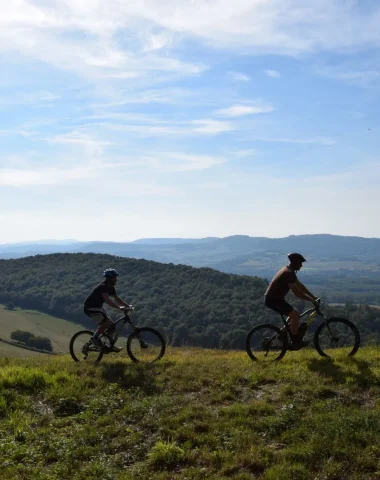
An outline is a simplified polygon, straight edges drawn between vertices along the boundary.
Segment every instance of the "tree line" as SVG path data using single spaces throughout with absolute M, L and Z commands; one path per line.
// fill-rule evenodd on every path
M 189 266 L 160 263 L 101 254 L 88 253 L 40 255 L 10 260 L 0 260 L 0 303 L 12 303 L 18 307 L 33 309 L 69 320 L 93 329 L 95 325 L 83 312 L 84 300 L 95 286 L 103 280 L 102 273 L 106 267 L 116 268 L 120 274 L 117 289 L 118 295 L 135 306 L 135 320 L 140 325 L 152 326 L 164 332 L 170 343 L 176 346 L 187 344 L 211 348 L 224 348 L 228 349 L 243 348 L 247 332 L 257 323 L 281 322 L 280 318 L 263 305 L 263 296 L 268 282 L 262 278 L 223 273 L 209 268 L 194 268 Z M 380 341 L 380 312 L 365 308 L 358 312 L 353 305 L 335 310 L 335 314 L 352 316 L 359 328 L 364 341 Z M 118 314 L 114 309 L 112 315 Z

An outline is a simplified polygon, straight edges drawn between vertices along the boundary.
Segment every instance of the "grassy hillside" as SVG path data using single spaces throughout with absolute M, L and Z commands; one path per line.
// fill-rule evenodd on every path
M 166 357 L 156 365 L 134 365 L 124 357 L 108 356 L 106 361 L 98 366 L 75 364 L 67 357 L 48 357 L 23 360 L 0 359 L 0 471 L 6 480 L 72 480 L 247 480 L 251 479 L 274 480 L 374 480 L 380 478 L 380 355 L 379 349 L 363 348 L 353 359 L 332 363 L 318 356 L 315 351 L 291 352 L 279 363 L 268 365 L 252 363 L 244 353 L 190 349 L 170 349 Z
M 0 305 L 0 337 L 5 340 L 10 340 L 11 333 L 17 329 L 34 333 L 37 336 L 46 336 L 51 340 L 54 352 L 59 353 L 64 353 L 68 352 L 68 345 L 71 337 L 80 327 L 72 322 L 33 310 L 23 310 L 19 308 L 11 311 L 5 308 L 4 305 Z M 0 352 L 3 353 L 7 350 L 13 352 L 17 349 L 0 342 Z M 26 356 L 27 354 L 24 350 L 21 355 Z
M 19 348 L 21 347 L 11 345 L 0 341 L 0 356 L 2 357 L 6 357 L 10 358 L 15 357 L 27 358 L 35 356 L 47 355 L 45 353 L 41 353 L 39 352 L 27 349 Z

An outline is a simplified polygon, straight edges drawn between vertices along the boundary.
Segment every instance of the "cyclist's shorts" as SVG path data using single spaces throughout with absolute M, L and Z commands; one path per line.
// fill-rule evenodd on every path
M 273 298 L 266 296 L 265 297 L 265 305 L 269 308 L 280 314 L 288 316 L 289 314 L 293 309 L 294 308 L 283 299 Z
M 89 309 L 84 309 L 84 313 L 97 322 L 99 325 L 105 321 L 110 319 L 108 316 L 106 311 L 102 308 L 87 308 Z

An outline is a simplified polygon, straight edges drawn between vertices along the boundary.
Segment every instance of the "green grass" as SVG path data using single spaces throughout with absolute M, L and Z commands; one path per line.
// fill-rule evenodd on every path
M 251 479 L 274 480 L 371 480 L 380 479 L 380 350 L 363 347 L 354 358 L 335 363 L 319 357 L 314 350 L 288 353 L 280 363 L 263 365 L 251 362 L 245 353 L 170 348 L 165 358 L 156 365 L 133 365 L 124 354 L 109 356 L 99 365 L 74 364 L 68 356 L 0 359 L 0 477 L 9 480 L 60 480 L 64 479 L 85 480 L 246 480 Z

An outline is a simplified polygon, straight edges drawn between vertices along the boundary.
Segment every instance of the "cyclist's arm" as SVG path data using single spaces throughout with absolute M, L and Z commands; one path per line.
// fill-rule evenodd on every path
M 113 299 L 115 299 L 117 303 L 118 301 L 118 304 L 127 308 L 130 308 L 130 305 L 124 301 L 119 297 L 116 294 L 115 296 L 114 294 Z
M 113 308 L 118 309 L 120 309 L 120 307 L 116 302 L 112 301 L 109 295 L 105 293 L 103 293 L 102 296 L 105 303 L 106 303 Z
M 297 284 L 298 288 L 304 293 L 312 298 L 313 298 L 314 302 L 318 298 L 314 296 L 298 279 Z
M 293 293 L 299 298 L 313 303 L 315 302 L 314 297 L 309 295 L 300 289 L 298 285 L 298 281 L 297 283 L 293 283 L 289 285 L 290 288 Z

